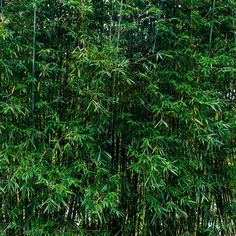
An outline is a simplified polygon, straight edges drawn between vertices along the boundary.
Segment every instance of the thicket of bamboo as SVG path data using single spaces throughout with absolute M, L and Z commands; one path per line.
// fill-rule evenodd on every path
M 235 0 L 218 1 L 212 0 L 119 0 L 33 0 L 0 0 L 0 15 L 0 235 L 78 235 L 171 236 L 236 235 L 236 207 L 235 129 L 236 123 L 235 103 L 236 99 L 235 61 L 236 55 L 235 14 Z

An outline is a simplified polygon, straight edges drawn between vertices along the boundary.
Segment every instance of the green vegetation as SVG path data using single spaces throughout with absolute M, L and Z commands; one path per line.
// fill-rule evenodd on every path
M 236 4 L 234 0 L 217 1 L 213 0 L 61 0 L 0 0 L 0 235 L 19 236 L 23 235 L 44 236 L 50 235 L 109 236 L 218 236 L 236 236 L 236 79 L 236 36 L 235 32 Z

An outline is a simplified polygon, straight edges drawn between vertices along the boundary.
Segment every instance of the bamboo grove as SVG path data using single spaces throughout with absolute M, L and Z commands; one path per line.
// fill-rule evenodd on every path
M 31 235 L 36 236 L 45 235 L 164 236 L 180 235 L 187 236 L 228 236 L 236 235 L 236 170 L 235 165 L 236 87 L 235 72 L 236 40 L 235 27 L 236 6 L 234 0 L 75 0 L 0 0 L 0 231 L 0 235 Z

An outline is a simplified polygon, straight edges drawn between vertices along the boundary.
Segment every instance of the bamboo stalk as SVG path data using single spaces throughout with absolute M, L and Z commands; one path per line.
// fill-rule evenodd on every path
M 32 87 L 32 127 L 35 127 L 35 84 L 36 80 L 35 73 L 35 65 L 36 47 L 36 29 L 37 11 L 37 6 L 35 2 L 34 4 L 33 22 L 33 39 L 32 56 L 32 80 L 33 78 Z M 34 136 L 32 133 L 32 143 L 34 143 Z
M 236 45 L 236 32 L 235 28 L 236 14 L 236 10 L 234 7 L 233 14 L 233 22 L 234 36 L 234 41 Z
M 115 110 L 115 106 L 114 102 L 116 101 L 116 73 L 113 77 L 112 88 L 112 96 L 113 100 L 112 109 L 111 128 L 111 134 L 110 138 L 111 148 L 111 157 L 112 155 L 111 162 L 111 173 L 113 172 L 114 164 L 114 154 L 115 136 L 114 132 L 115 128 Z M 123 1 L 124 0 L 121 0 L 119 14 L 118 26 L 117 37 L 117 43 L 116 47 L 117 51 L 117 56 L 118 58 L 118 53 L 120 38 L 120 29 L 122 17 Z
M 209 43 L 211 44 L 212 43 L 213 29 L 214 25 L 212 21 L 210 30 Z M 214 13 L 215 8 L 216 2 L 217 1 L 213 0 L 212 6 L 212 10 Z

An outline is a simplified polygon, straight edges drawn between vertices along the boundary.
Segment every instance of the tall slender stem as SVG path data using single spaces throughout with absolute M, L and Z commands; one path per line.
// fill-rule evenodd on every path
M 114 158 L 114 139 L 115 121 L 115 103 L 114 105 L 116 98 L 116 75 L 115 73 L 113 77 L 112 88 L 112 95 L 113 101 L 112 110 L 111 127 L 111 136 L 110 140 L 111 144 L 111 153 L 112 157 L 111 162 L 111 172 L 113 172 Z M 120 38 L 120 32 L 121 26 L 122 14 L 123 4 L 123 0 L 121 0 L 120 4 L 119 17 L 118 23 L 117 40 L 116 48 L 117 50 L 117 56 L 118 58 L 118 53 Z
M 113 15 L 112 17 L 113 11 L 113 0 L 111 0 L 111 10 L 110 15 L 111 13 L 110 17 L 110 21 L 109 32 L 109 41 L 111 45 L 112 42 L 112 33 L 113 19 Z
M 210 30 L 209 43 L 213 42 L 212 41 L 213 29 L 214 25 L 212 21 Z M 212 9 L 213 13 L 215 9 L 216 2 L 217 1 L 213 0 Z
M 123 0 L 121 0 L 120 6 L 119 17 L 118 26 L 117 41 L 117 50 L 119 48 L 120 36 L 121 24 L 122 16 L 123 4 Z
M 35 84 L 36 80 L 35 73 L 35 64 L 36 46 L 36 29 L 37 11 L 37 7 L 35 2 L 34 6 L 33 21 L 33 38 L 32 55 L 32 81 L 33 79 L 32 86 L 32 126 L 35 127 Z M 32 142 L 34 142 L 34 135 L 32 135 Z
M 236 14 L 236 9 L 234 9 L 233 12 L 233 23 L 234 35 L 234 39 L 236 45 L 236 32 L 235 28 Z

